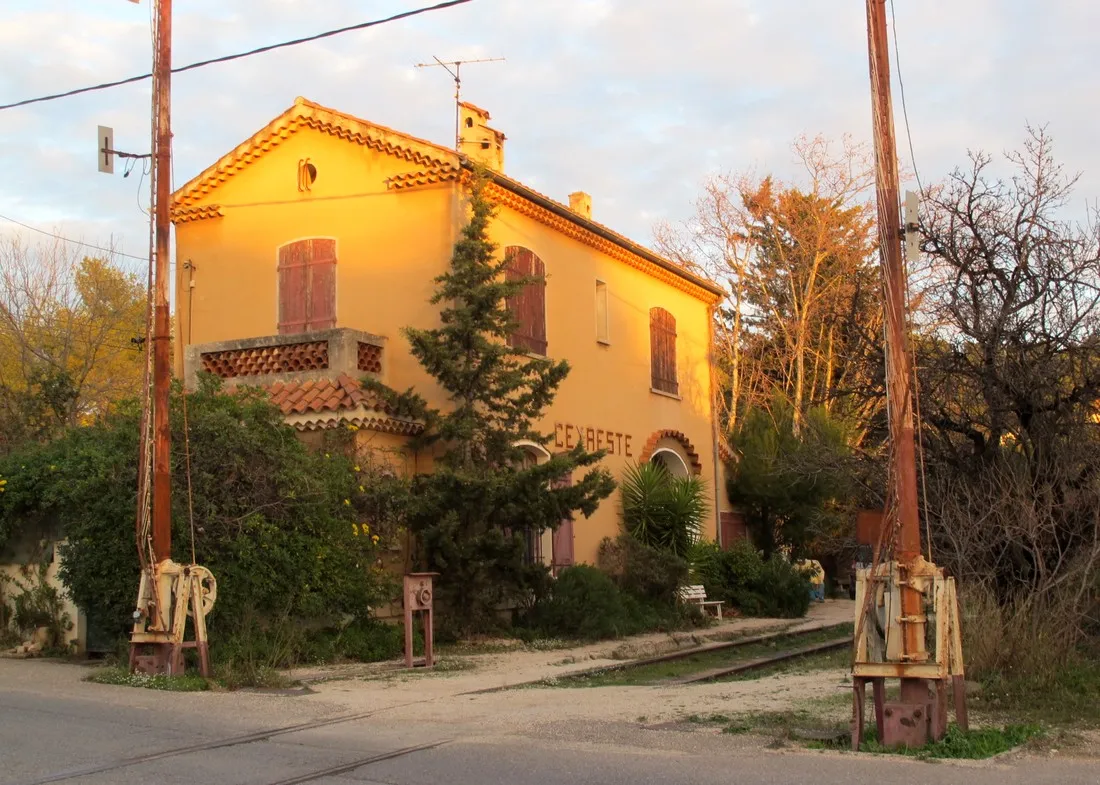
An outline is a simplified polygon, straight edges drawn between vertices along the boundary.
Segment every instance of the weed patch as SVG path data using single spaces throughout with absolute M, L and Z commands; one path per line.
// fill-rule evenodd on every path
M 215 668 L 215 679 L 218 684 L 226 689 L 233 690 L 245 688 L 266 689 L 284 689 L 293 685 L 293 681 L 272 667 L 263 665 L 224 664 Z
M 978 693 L 967 697 L 972 710 L 983 712 L 1002 718 L 1024 719 L 1029 722 L 1084 728 L 1100 728 L 1100 662 L 1083 661 L 1060 669 L 1052 675 L 1044 678 L 1019 676 L 1015 677 L 995 676 L 984 680 Z
M 840 706 L 839 700 L 828 699 L 816 705 L 782 711 L 759 712 L 730 715 L 716 714 L 707 716 L 691 715 L 684 719 L 690 723 L 721 725 L 723 733 L 734 735 L 756 733 L 784 740 L 803 741 L 808 748 L 849 751 L 848 719 L 828 710 Z M 975 729 L 965 732 L 955 725 L 951 725 L 943 739 L 920 748 L 887 749 L 877 740 L 873 723 L 867 729 L 868 735 L 860 752 L 899 755 L 924 759 L 985 759 L 1004 753 L 1046 733 L 1037 724 L 1021 724 Z M 836 736 L 836 741 L 809 740 L 815 736 Z
M 1032 739 L 1044 735 L 1039 725 L 1010 725 L 999 728 L 983 728 L 964 731 L 952 723 L 943 739 L 919 748 L 906 748 L 890 749 L 882 746 L 873 736 L 863 744 L 861 752 L 904 755 L 924 759 L 985 759 L 1011 750 Z
M 99 669 L 85 677 L 85 681 L 101 684 L 127 686 L 167 691 L 186 692 L 204 691 L 211 688 L 208 680 L 196 674 L 187 674 L 176 676 L 131 673 L 124 667 L 116 666 Z

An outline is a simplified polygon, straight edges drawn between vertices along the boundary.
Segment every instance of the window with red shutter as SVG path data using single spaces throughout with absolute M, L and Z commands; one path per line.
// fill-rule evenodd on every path
M 651 308 L 650 313 L 651 364 L 651 385 L 653 389 L 672 394 L 678 394 L 678 386 L 676 366 L 676 324 L 673 315 L 662 308 Z
M 509 345 L 537 355 L 545 355 L 547 350 L 547 338 L 545 308 L 545 266 L 542 260 L 529 249 L 517 246 L 511 246 L 505 249 L 506 269 L 506 280 L 514 281 L 532 277 L 540 279 L 528 283 L 521 291 L 507 300 L 507 305 L 517 323 L 516 328 L 508 340 Z
M 336 240 L 316 238 L 296 241 L 280 247 L 278 253 L 278 334 L 293 334 L 336 327 L 335 300 L 336 278 Z

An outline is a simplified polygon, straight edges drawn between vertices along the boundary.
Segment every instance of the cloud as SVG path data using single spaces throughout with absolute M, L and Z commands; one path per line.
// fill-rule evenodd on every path
M 290 105 L 297 94 L 446 145 L 453 136 L 452 82 L 441 69 L 412 67 L 433 58 L 506 56 L 508 62 L 469 66 L 463 70 L 464 97 L 486 108 L 508 137 L 507 172 L 558 199 L 577 189 L 592 192 L 596 218 L 645 243 L 655 220 L 686 218 L 703 179 L 716 171 L 772 171 L 785 178 L 797 174 L 789 143 L 802 132 L 869 138 L 870 116 L 863 3 L 792 0 L 477 0 L 466 6 L 176 76 L 174 82 L 175 182 L 184 182 Z M 1019 145 L 1026 122 L 1048 124 L 1068 169 L 1085 173 L 1077 190 L 1081 200 L 1100 196 L 1100 155 L 1093 144 L 1098 124 L 1090 104 L 1100 81 L 1092 64 L 1091 31 L 1100 26 L 1100 7 L 1078 0 L 1064 0 L 1040 12 L 1022 0 L 896 0 L 901 67 L 917 164 L 924 181 L 940 179 L 974 147 L 997 152 Z M 114 126 L 117 146 L 147 152 L 149 85 L 145 83 L 0 113 L 0 142 L 5 149 L 0 213 L 40 225 L 79 227 L 82 237 L 121 238 L 125 250 L 141 254 L 147 242 L 140 168 L 127 179 L 96 173 L 92 140 L 96 124 Z M 149 69 L 149 3 L 72 3 L 67 0 L 9 0 L 0 32 L 0 102 L 145 72 Z M 416 8 L 423 1 L 196 0 L 175 6 L 173 56 L 178 65 Z M 895 87 L 900 146 L 908 157 L 899 90 Z

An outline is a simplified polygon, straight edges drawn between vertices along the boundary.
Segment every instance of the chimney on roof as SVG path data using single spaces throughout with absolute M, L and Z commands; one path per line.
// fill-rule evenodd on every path
M 489 127 L 490 114 L 485 110 L 462 101 L 459 105 L 459 152 L 475 162 L 483 165 L 493 171 L 503 172 L 505 134 Z
M 592 220 L 592 209 L 591 196 L 585 192 L 579 191 L 569 194 L 569 205 L 571 210 L 586 219 Z

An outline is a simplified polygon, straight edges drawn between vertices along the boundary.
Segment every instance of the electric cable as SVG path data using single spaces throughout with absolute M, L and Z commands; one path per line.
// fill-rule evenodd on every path
M 895 60 L 904 120 L 911 159 L 918 188 L 923 195 L 924 191 L 916 161 L 914 148 L 907 111 L 906 96 L 901 67 L 897 33 L 897 27 L 894 9 L 894 0 L 890 0 L 891 24 L 893 36 Z
M 17 220 L 6 215 L 0 214 L 0 219 L 12 223 L 39 234 L 67 243 L 99 251 L 116 256 L 120 256 L 140 261 L 147 261 L 146 257 L 129 254 L 109 248 L 88 243 L 82 241 L 69 238 L 44 230 L 35 227 Z
M 303 44 L 353 31 L 361 30 L 408 18 L 465 4 L 474 0 L 447 0 L 431 6 L 423 7 L 395 14 L 388 17 L 347 26 L 300 38 L 263 46 L 244 52 L 207 59 L 171 69 L 171 73 L 180 73 L 215 64 L 241 59 L 279 49 Z M 0 105 L 0 111 L 59 99 L 144 81 L 153 77 L 151 72 L 118 80 Z
M 915 361 L 915 353 L 911 351 L 912 360 L 911 365 L 914 407 L 915 429 L 917 436 L 917 452 L 919 463 L 921 492 L 923 499 L 927 560 L 932 561 L 931 529 L 929 520 L 930 510 L 928 502 L 922 419 L 920 404 L 920 386 L 917 365 Z M 909 149 L 915 177 L 921 194 L 924 190 L 919 174 L 908 116 L 904 83 L 902 74 L 894 4 L 894 0 L 890 0 L 891 23 L 896 67 L 904 119 Z M 904 294 L 906 301 L 906 324 L 908 333 L 912 336 L 910 293 L 907 280 Z

